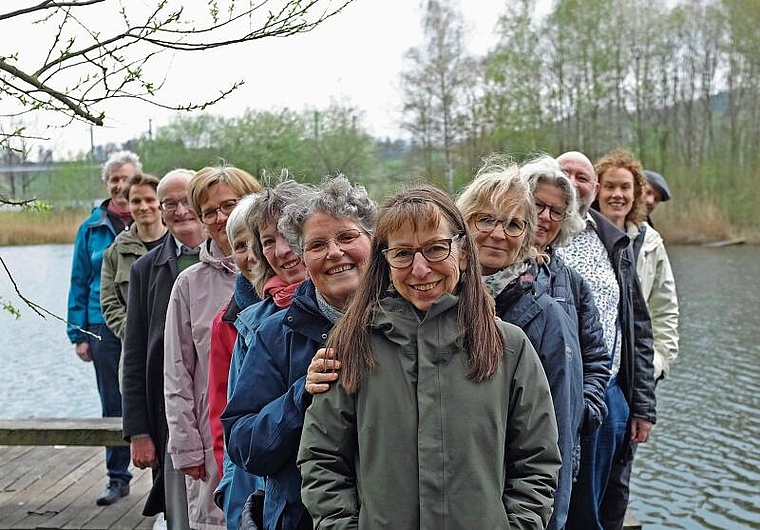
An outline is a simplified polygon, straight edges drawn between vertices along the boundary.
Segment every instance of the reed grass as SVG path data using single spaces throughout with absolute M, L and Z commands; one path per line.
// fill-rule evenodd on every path
M 12 211 L 0 212 L 0 246 L 12 246 L 46 244 L 74 244 L 78 227 L 89 214 L 87 209 L 66 209 L 35 212 L 31 211 Z
M 710 199 L 687 196 L 674 201 L 661 204 L 652 217 L 655 227 L 662 235 L 667 244 L 696 244 L 734 238 L 743 238 L 749 243 L 760 244 L 760 231 L 757 226 L 747 226 L 731 223 L 722 209 Z M 62 209 L 43 212 L 30 212 L 12 211 L 0 212 L 0 246 L 12 246 L 46 244 L 73 244 L 79 226 L 90 213 L 88 209 Z
M 732 239 L 743 239 L 748 243 L 760 243 L 757 228 L 747 225 L 739 225 L 730 221 L 725 210 L 712 199 L 695 195 L 679 197 L 677 201 L 662 203 L 652 216 L 655 227 L 661 234 L 667 244 L 697 244 Z

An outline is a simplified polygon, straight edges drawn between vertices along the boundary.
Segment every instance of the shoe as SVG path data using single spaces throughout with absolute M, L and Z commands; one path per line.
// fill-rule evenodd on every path
M 167 523 L 164 516 L 163 512 L 156 515 L 152 526 L 152 530 L 167 530 Z
M 99 495 L 96 501 L 96 504 L 101 506 L 110 505 L 116 502 L 120 498 L 129 495 L 130 488 L 128 483 L 125 483 L 117 480 L 113 480 L 108 483 L 107 488 Z

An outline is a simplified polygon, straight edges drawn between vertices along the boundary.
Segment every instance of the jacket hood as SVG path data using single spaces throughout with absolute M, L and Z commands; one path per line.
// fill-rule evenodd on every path
M 217 269 L 225 270 L 231 274 L 237 274 L 237 270 L 232 256 L 225 256 L 221 250 L 213 240 L 209 238 L 201 246 L 199 257 L 199 262 L 208 264 Z
M 387 339 L 405 351 L 412 351 L 416 349 L 410 340 L 418 335 L 415 330 L 421 326 L 425 326 L 427 322 L 434 322 L 438 331 L 428 337 L 440 345 L 446 345 L 458 343 L 460 331 L 457 321 L 457 307 L 459 299 L 456 295 L 446 293 L 436 300 L 422 318 L 411 303 L 398 295 L 391 295 L 381 300 L 379 304 L 373 311 L 371 327 L 385 334 Z M 454 313 L 443 320 L 439 317 L 449 312 Z

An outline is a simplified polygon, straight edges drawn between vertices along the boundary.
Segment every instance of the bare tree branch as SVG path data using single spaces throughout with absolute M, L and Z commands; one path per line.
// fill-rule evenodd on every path
M 0 58 L 0 98 L 4 103 L 15 101 L 17 108 L 6 110 L 3 115 L 17 116 L 41 110 L 51 110 L 69 118 L 103 126 L 106 116 L 101 106 L 110 99 L 133 98 L 166 109 L 183 111 L 208 108 L 242 85 L 242 80 L 232 82 L 206 101 L 173 103 L 162 102 L 157 99 L 167 77 L 162 73 L 156 81 L 147 73 L 159 54 L 195 52 L 215 49 L 271 37 L 282 37 L 307 32 L 339 13 L 354 0 L 250 0 L 246 3 L 235 0 L 219 1 L 192 0 L 176 5 L 168 0 L 162 0 L 145 12 L 145 6 L 114 0 L 48 1 L 37 2 L 29 7 L 0 14 L 0 23 L 33 24 L 35 32 L 52 40 L 44 59 L 33 68 L 23 62 L 23 50 Z M 86 21 L 107 6 L 113 7 L 111 18 L 95 25 Z M 108 34 L 101 33 L 100 28 L 115 28 Z M 0 134 L 0 147 L 8 144 Z M 30 22 L 28 17 L 36 15 L 41 17 Z M 191 17 L 186 13 L 196 7 Z
M 72 326 L 76 329 L 100 341 L 100 336 L 76 325 L 57 315 L 40 305 L 31 300 L 22 294 L 13 276 L 2 257 L 0 255 L 0 261 L 6 274 L 11 282 L 18 297 L 32 310 L 41 318 L 45 319 L 47 315 L 68 325 Z M 10 311 L 16 314 L 17 312 Z
M 51 0 L 46 0 L 34 6 L 19 10 L 3 14 L 0 14 L 0 21 L 28 14 L 47 9 L 63 7 L 80 7 L 88 5 L 101 3 L 107 0 L 87 0 L 67 2 L 58 2 Z

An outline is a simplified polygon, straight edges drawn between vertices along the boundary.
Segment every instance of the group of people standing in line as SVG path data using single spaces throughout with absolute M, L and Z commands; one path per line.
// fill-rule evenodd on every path
M 122 416 L 127 448 L 106 448 L 109 483 L 96 502 L 107 506 L 129 493 L 129 463 L 153 470 L 153 486 L 143 513 L 162 516 L 170 529 L 445 528 L 622 529 L 634 450 L 649 437 L 655 418 L 655 385 L 666 376 L 678 352 L 678 302 L 667 252 L 648 215 L 671 194 L 661 174 L 644 171 L 632 153 L 615 149 L 594 164 L 580 152 L 538 156 L 518 166 L 505 157 L 490 156 L 455 200 L 433 186 L 409 186 L 376 203 L 363 187 L 339 175 L 308 186 L 283 175 L 261 184 L 247 172 L 230 166 L 174 170 L 160 179 L 144 173 L 135 153 L 114 152 L 102 171 L 110 195 L 80 227 L 74 251 L 67 331 L 79 357 L 94 364 L 104 416 Z

